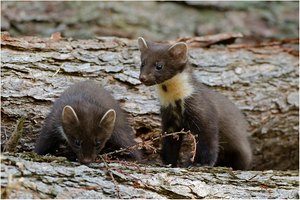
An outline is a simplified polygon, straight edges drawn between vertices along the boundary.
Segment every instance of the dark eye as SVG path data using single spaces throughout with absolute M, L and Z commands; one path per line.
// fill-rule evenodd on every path
M 101 142 L 100 140 L 96 140 L 95 143 L 96 146 L 98 146 L 102 143 Z
M 163 68 L 163 64 L 159 63 L 155 63 L 155 69 L 157 70 L 161 70 Z
M 99 149 L 100 148 L 101 142 L 100 140 L 96 140 L 95 143 L 96 149 Z
M 76 147 L 78 147 L 78 149 L 81 145 L 81 141 L 77 139 L 74 141 Z
M 141 69 L 144 68 L 145 64 L 144 60 L 141 64 Z

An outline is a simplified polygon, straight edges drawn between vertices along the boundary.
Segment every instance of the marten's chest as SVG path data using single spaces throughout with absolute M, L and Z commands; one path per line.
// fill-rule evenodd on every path
M 183 72 L 176 75 L 170 79 L 162 83 L 157 85 L 157 89 L 160 101 L 161 106 L 162 108 L 173 107 L 171 108 L 177 111 L 177 110 L 181 110 L 181 112 L 183 112 L 185 108 L 185 104 L 184 103 L 186 98 L 190 97 L 193 93 L 194 92 L 194 88 L 191 82 L 191 78 L 189 74 L 187 72 Z
M 190 81 L 190 78 L 188 73 L 183 72 L 183 73 L 178 74 L 172 78 L 158 85 L 157 86 L 158 93 L 160 98 L 161 110 L 162 124 L 164 131 L 171 132 L 183 130 L 185 122 L 186 122 L 185 117 L 186 110 L 190 108 L 188 108 L 187 100 L 191 97 L 194 91 L 194 87 Z
M 174 102 L 174 105 L 169 104 L 168 106 L 162 106 L 161 108 L 161 112 L 162 124 L 164 131 L 171 132 L 179 131 L 183 129 L 184 127 L 184 121 L 185 123 L 184 116 L 185 114 L 184 101 L 180 99 Z

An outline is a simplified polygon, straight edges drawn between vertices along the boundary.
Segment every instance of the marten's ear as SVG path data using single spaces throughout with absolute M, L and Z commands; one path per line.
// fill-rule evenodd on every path
M 107 131 L 107 132 L 111 134 L 113 130 L 115 124 L 116 118 L 116 113 L 114 109 L 109 109 L 104 115 L 100 121 L 99 126 Z
M 184 62 L 183 63 L 187 61 L 187 51 L 188 47 L 187 47 L 186 43 L 180 42 L 178 43 L 177 43 L 172 46 L 168 49 L 169 54 L 173 57 L 180 60 L 180 62 Z
M 140 37 L 138 39 L 138 43 L 139 49 L 141 52 L 146 51 L 144 50 L 148 49 L 148 47 L 147 43 L 144 38 Z
M 79 125 L 79 120 L 76 113 L 73 108 L 69 105 L 68 105 L 64 107 L 62 113 L 62 120 L 63 124 L 74 125 Z

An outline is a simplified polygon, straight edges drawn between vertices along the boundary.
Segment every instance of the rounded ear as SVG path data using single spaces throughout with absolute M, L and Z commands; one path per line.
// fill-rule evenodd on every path
M 77 125 L 79 124 L 79 120 L 76 113 L 73 108 L 69 105 L 67 105 L 63 108 L 62 115 L 62 120 L 63 124 L 70 124 Z
M 180 60 L 182 62 L 186 62 L 187 60 L 187 52 L 188 48 L 186 44 L 187 43 L 182 42 L 178 42 L 180 43 L 177 43 L 171 46 L 168 50 L 169 54 L 173 57 Z
M 138 44 L 140 52 L 141 51 L 146 51 L 144 50 L 148 49 L 148 47 L 147 43 L 144 38 L 140 37 L 138 39 Z
M 100 121 L 99 126 L 107 130 L 108 131 L 112 131 L 114 127 L 116 119 L 116 113 L 114 109 L 109 109 L 104 115 Z

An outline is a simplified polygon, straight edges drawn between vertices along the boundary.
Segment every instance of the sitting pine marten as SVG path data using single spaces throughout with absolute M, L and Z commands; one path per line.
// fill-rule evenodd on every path
M 138 43 L 141 54 L 140 81 L 147 86 L 156 85 L 160 100 L 161 107 L 162 133 L 168 133 L 177 132 L 183 129 L 186 131 L 190 130 L 192 134 L 197 135 L 197 142 L 195 158 L 192 165 L 197 166 L 226 166 L 235 169 L 247 169 L 251 162 L 252 156 L 251 149 L 246 130 L 247 128 L 247 123 L 239 109 L 228 99 L 224 96 L 216 92 L 211 90 L 196 80 L 189 65 L 187 53 L 188 49 L 186 44 L 181 42 L 173 45 L 155 43 L 146 41 L 142 38 L 138 38 Z M 164 164 L 169 164 L 176 168 L 183 136 L 181 134 L 178 139 L 171 136 L 163 138 L 161 156 Z
M 125 115 L 118 104 L 109 93 L 95 82 L 91 81 L 84 81 L 73 85 L 63 92 L 59 99 L 56 100 L 49 115 L 47 116 L 34 150 L 37 154 L 44 155 L 48 153 L 54 153 L 62 142 L 67 141 L 79 162 L 83 164 L 88 164 L 95 161 L 96 156 L 99 154 L 104 147 L 113 150 L 130 146 L 135 145 L 133 134 L 132 130 L 128 123 Z M 132 150 L 130 153 L 133 158 L 140 160 L 141 155 L 138 150 Z

